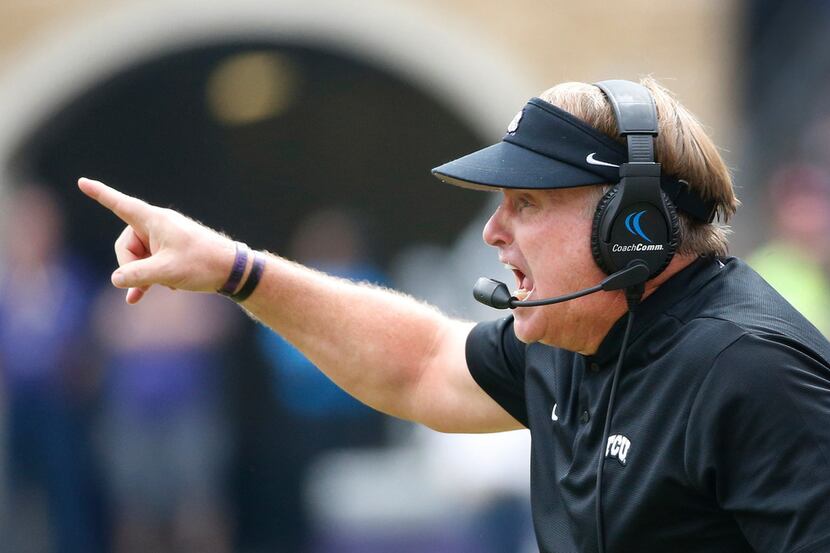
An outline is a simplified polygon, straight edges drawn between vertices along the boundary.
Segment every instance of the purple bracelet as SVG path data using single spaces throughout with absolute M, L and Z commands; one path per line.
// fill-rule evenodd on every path
M 253 266 L 244 285 L 238 293 L 230 296 L 235 302 L 241 302 L 248 298 L 257 286 L 264 271 L 265 263 L 265 256 L 258 252 L 254 252 L 254 259 Z
M 236 253 L 234 263 L 230 274 L 225 284 L 217 292 L 222 295 L 229 297 L 233 297 L 234 292 L 236 291 L 242 279 L 247 265 L 248 255 L 248 246 L 242 243 L 236 241 Z

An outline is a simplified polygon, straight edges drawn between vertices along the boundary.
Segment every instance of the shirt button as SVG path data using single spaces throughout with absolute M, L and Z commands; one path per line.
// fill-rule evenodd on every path
M 590 415 L 587 409 L 583 411 L 580 417 L 580 422 L 584 424 L 588 423 L 590 419 Z
M 594 362 L 593 361 L 590 365 L 590 371 L 596 373 L 600 371 L 600 367 L 598 363 Z

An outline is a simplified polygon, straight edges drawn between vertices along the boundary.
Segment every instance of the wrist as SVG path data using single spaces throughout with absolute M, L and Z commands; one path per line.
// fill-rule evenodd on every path
M 251 250 L 246 244 L 239 242 L 233 243 L 234 249 L 233 260 L 230 265 L 230 270 L 227 274 L 227 278 L 221 286 L 216 288 L 216 292 L 237 302 L 241 302 L 247 299 L 257 287 L 264 271 L 266 259 L 264 254 Z
M 239 290 L 242 286 L 249 270 L 249 265 L 250 251 L 247 245 L 241 242 L 233 242 L 233 257 L 230 266 L 230 270 L 225 272 L 226 277 L 222 285 L 215 288 L 216 292 L 222 295 L 230 297 Z M 224 268 L 228 266 L 226 259 L 223 264 Z
M 243 284 L 236 292 L 229 297 L 233 300 L 239 303 L 243 302 L 252 294 L 259 284 L 265 268 L 266 261 L 266 257 L 263 253 L 256 251 L 251 251 L 248 256 L 249 260 L 249 270 L 247 270 L 242 280 Z

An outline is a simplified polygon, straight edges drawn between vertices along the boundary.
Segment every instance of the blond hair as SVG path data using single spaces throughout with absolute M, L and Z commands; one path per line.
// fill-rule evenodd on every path
M 725 255 L 727 251 L 729 228 L 726 224 L 739 205 L 729 171 L 716 147 L 696 118 L 674 98 L 671 93 L 648 76 L 639 82 L 649 89 L 656 103 L 659 131 L 655 146 L 656 161 L 661 163 L 663 174 L 671 175 L 688 182 L 690 187 L 706 200 L 714 200 L 719 222 L 704 223 L 679 212 L 679 242 L 678 253 L 693 255 Z M 618 134 L 614 113 L 604 94 L 596 86 L 583 83 L 569 82 L 557 85 L 541 94 L 540 98 L 568 112 L 618 141 L 624 141 Z M 605 189 L 599 188 L 598 193 Z

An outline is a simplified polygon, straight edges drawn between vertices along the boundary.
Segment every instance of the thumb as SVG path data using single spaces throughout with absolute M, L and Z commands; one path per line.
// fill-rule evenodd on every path
M 162 269 L 161 271 L 162 263 L 158 256 L 151 256 L 146 258 L 130 262 L 123 265 L 113 273 L 111 278 L 113 285 L 119 288 L 133 288 L 148 287 L 153 284 L 163 284 Z

